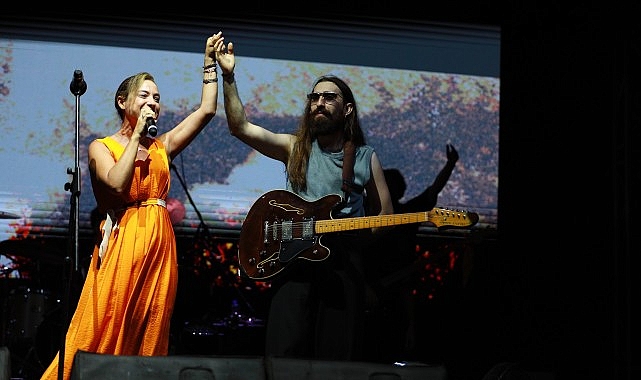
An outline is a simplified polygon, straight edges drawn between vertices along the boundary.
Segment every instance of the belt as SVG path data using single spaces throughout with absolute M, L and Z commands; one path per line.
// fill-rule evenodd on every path
M 111 233 L 119 227 L 117 222 L 116 215 L 116 211 L 112 209 L 107 210 L 107 216 L 104 224 L 102 230 L 104 231 L 102 240 L 99 247 L 99 258 L 102 259 L 104 253 L 107 249 L 109 240 Z M 132 208 L 136 208 L 148 206 L 155 205 L 161 206 L 166 208 L 166 202 L 164 199 L 156 198 L 152 198 L 144 201 L 137 201 L 125 204 L 124 208 L 117 210 L 118 211 L 122 211 L 126 209 Z
M 166 208 L 166 202 L 164 199 L 156 198 L 153 198 L 142 201 L 137 201 L 125 204 L 125 209 L 132 208 L 137 208 L 152 205 L 158 205 Z

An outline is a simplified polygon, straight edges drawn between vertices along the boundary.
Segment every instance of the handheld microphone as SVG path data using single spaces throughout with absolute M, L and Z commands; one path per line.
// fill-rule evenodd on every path
M 158 131 L 157 127 L 155 124 L 155 119 L 154 121 L 153 117 L 148 117 L 146 120 L 146 124 L 148 133 L 153 137 L 154 137 L 157 135 L 157 131 Z
M 73 74 L 73 78 L 70 84 L 70 91 L 75 95 L 82 95 L 86 92 L 87 88 L 87 84 L 84 80 L 82 71 L 78 69 L 76 69 Z

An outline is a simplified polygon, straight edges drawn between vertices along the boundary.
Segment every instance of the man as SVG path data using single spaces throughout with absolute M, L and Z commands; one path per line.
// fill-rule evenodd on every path
M 231 134 L 264 155 L 283 162 L 286 168 L 288 190 L 311 202 L 330 194 L 340 194 L 342 202 L 332 210 L 332 219 L 365 216 L 365 210 L 371 210 L 369 215 L 393 214 L 393 208 L 381 164 L 373 148 L 367 145 L 360 124 L 357 105 L 351 90 L 343 80 L 334 76 L 324 76 L 317 79 L 307 100 L 297 131 L 293 134 L 272 132 L 248 121 L 234 79 L 235 57 L 233 43 L 228 43 L 226 51 L 219 55 L 218 62 L 223 74 L 224 103 L 229 130 Z M 375 229 L 367 229 L 354 232 L 323 235 L 323 244 L 332 251 L 328 259 L 318 262 L 300 260 L 295 267 L 278 275 L 273 282 L 275 292 L 272 299 L 267 322 L 265 355 L 270 356 L 296 357 L 313 359 L 358 360 L 362 358 L 362 318 L 365 308 L 366 291 L 361 258 L 364 243 L 371 243 L 371 234 L 380 232 Z

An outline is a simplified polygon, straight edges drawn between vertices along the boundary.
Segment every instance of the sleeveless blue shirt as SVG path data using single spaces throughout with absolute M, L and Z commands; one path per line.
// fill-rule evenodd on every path
M 330 194 L 339 194 L 343 199 L 344 195 L 342 189 L 343 151 L 334 153 L 322 151 L 316 139 L 312 144 L 312 150 L 308 161 L 307 174 L 307 189 L 296 193 L 307 201 L 313 201 Z M 354 184 L 363 188 L 371 178 L 371 158 L 374 150 L 371 146 L 366 145 L 357 147 L 354 168 Z M 344 207 L 332 214 L 334 218 L 351 217 L 360 217 L 365 215 L 364 192 L 357 192 L 353 191 L 349 195 Z M 294 191 L 288 178 L 287 183 L 287 190 Z

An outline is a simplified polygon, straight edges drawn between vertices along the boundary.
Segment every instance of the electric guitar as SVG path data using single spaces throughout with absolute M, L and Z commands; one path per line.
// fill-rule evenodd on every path
M 337 232 L 414 223 L 430 222 L 440 229 L 447 228 L 464 228 L 474 226 L 480 218 L 477 213 L 436 208 L 423 212 L 332 219 L 331 210 L 343 200 L 339 194 L 331 194 L 311 202 L 305 200 L 296 194 L 287 190 L 273 190 L 264 194 L 256 200 L 248 212 L 241 229 L 238 247 L 238 255 L 240 268 L 250 279 L 263 280 L 273 277 L 297 260 L 321 261 L 330 256 L 330 250 L 321 243 L 322 234 Z

